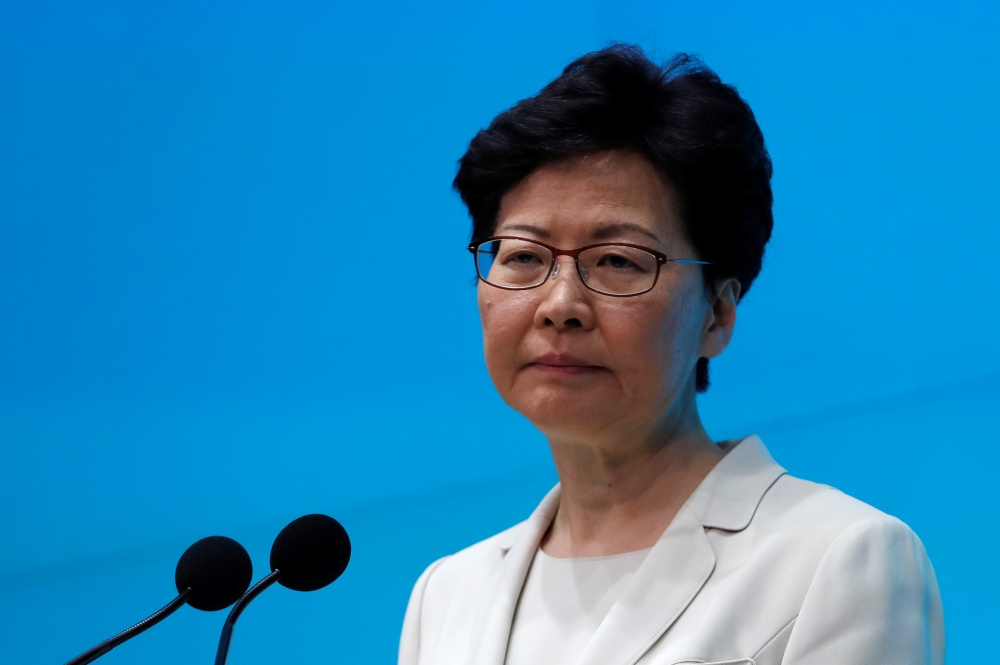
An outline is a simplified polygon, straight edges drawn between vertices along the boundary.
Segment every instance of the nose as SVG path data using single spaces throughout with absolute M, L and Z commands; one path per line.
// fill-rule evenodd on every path
M 539 289 L 545 289 L 544 296 L 536 311 L 535 324 L 540 327 L 551 327 L 560 332 L 568 331 L 574 329 L 593 330 L 596 320 L 590 301 L 591 293 L 584 285 L 577 271 L 574 260 L 566 255 L 557 258 L 549 279 Z

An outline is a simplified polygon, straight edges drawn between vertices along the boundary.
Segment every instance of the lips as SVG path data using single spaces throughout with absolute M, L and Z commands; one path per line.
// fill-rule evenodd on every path
M 558 353 L 547 353 L 536 358 L 528 365 L 533 368 L 553 375 L 574 375 L 591 373 L 600 371 L 604 368 L 568 354 Z

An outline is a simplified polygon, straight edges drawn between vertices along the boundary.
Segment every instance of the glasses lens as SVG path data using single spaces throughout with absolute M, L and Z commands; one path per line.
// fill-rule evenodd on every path
M 623 246 L 610 245 L 588 249 L 580 254 L 579 259 L 583 279 L 590 288 L 600 292 L 616 295 L 630 295 L 644 292 L 652 288 L 656 280 L 658 269 L 658 263 L 655 256 L 639 249 Z
M 544 282 L 552 263 L 552 256 L 549 250 L 531 241 L 518 239 L 501 239 L 489 241 L 479 245 L 475 254 L 479 275 L 490 284 L 501 287 L 512 288 L 527 288 L 539 285 Z

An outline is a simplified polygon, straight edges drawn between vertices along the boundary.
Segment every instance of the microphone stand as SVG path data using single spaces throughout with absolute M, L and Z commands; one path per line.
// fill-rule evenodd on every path
M 233 630 L 236 622 L 248 604 L 261 593 L 277 581 L 282 573 L 276 568 L 252 587 L 236 602 L 227 618 L 221 633 L 217 654 L 214 665 L 226 665 Z
M 187 588 L 165 606 L 150 616 L 118 634 L 108 639 L 66 663 L 66 665 L 85 665 L 108 653 L 112 649 L 155 625 L 170 615 L 186 603 L 189 596 L 192 592 L 191 588 Z

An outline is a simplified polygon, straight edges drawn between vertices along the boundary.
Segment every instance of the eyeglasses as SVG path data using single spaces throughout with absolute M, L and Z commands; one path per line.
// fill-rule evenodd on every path
M 573 259 L 582 282 L 588 289 L 601 294 L 618 297 L 634 296 L 651 291 L 656 284 L 661 266 L 668 262 L 710 266 L 710 262 L 687 259 L 672 259 L 653 249 L 626 243 L 601 243 L 570 250 L 558 249 L 537 241 L 511 236 L 497 236 L 468 245 L 468 250 L 473 254 L 479 279 L 492 286 L 512 290 L 524 290 L 540 286 L 551 276 L 557 275 L 559 267 L 558 256 L 568 256 Z

